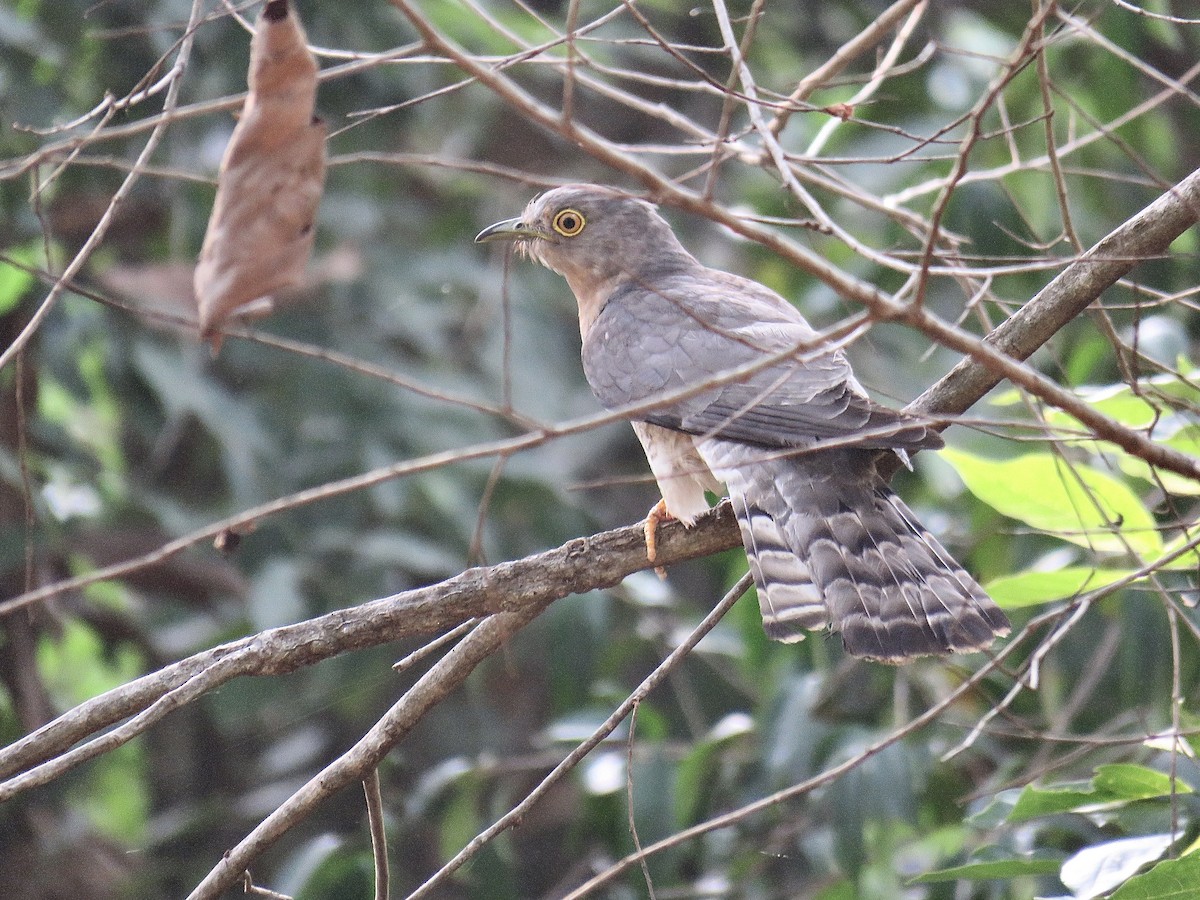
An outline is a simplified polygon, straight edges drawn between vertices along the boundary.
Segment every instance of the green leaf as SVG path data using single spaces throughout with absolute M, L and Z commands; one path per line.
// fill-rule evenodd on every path
M 1144 874 L 1133 877 L 1111 895 L 1111 900 L 1183 900 L 1195 900 L 1200 894 L 1200 856 L 1193 854 L 1176 859 L 1160 862 Z
M 1019 789 L 1010 788 L 1003 790 L 991 797 L 984 807 L 968 816 L 965 821 L 978 830 L 992 830 L 997 828 L 1007 821 L 1013 810 L 1021 792 Z
M 1170 373 L 1140 380 L 1135 391 L 1127 384 L 1079 387 L 1076 395 L 1092 408 L 1130 428 L 1142 430 L 1152 427 L 1150 435 L 1155 441 L 1190 455 L 1200 457 L 1200 427 L 1172 412 L 1173 408 L 1194 406 L 1200 402 L 1200 387 L 1191 380 Z M 1200 481 L 1163 470 L 1154 471 L 1143 459 L 1121 452 L 1115 456 L 1116 463 L 1125 474 L 1162 486 L 1170 493 L 1189 496 L 1200 495 Z M 1068 413 L 1055 409 L 1047 409 L 1044 413 L 1046 423 L 1053 428 L 1088 431 L 1086 427 Z M 988 400 L 993 406 L 1012 407 L 1024 404 L 1027 399 L 1020 390 L 1009 389 Z
M 1027 786 L 1022 792 L 1008 819 L 1008 823 L 1018 823 L 1041 817 L 1059 813 L 1070 812 L 1102 802 L 1093 791 L 1086 790 L 1055 789 L 1051 790 Z
M 1023 392 L 1015 388 L 997 390 L 993 395 L 989 396 L 987 401 L 990 406 L 1011 407 L 1022 406 L 1025 404 L 1027 395 Z
M 1135 764 L 1106 764 L 1096 768 L 1093 782 L 1096 792 L 1105 794 L 1110 797 L 1131 800 L 1191 793 L 1193 789 L 1177 777 L 1173 779 L 1168 775 L 1159 771 Z
M 1160 567 L 1168 570 L 1194 572 L 1200 569 L 1200 547 L 1192 547 Z M 1163 550 L 1163 555 L 1170 555 L 1183 549 L 1196 540 L 1197 534 L 1182 533 L 1165 544 Z
M 1136 571 L 1132 569 L 1099 569 L 1083 566 L 1072 566 L 1049 572 L 1028 571 L 995 579 L 985 585 L 986 590 L 1000 606 L 1011 609 L 1024 607 L 1073 597 L 1087 590 L 1094 590 L 1116 582 Z
M 907 884 L 950 882 L 948 881 L 1010 879 L 1025 876 L 1035 876 L 1057 874 L 1062 863 L 1060 858 L 1014 858 L 1009 859 L 970 863 L 929 872 L 910 880 Z
M 1200 387 L 1189 380 L 1182 380 L 1173 374 L 1139 380 L 1136 393 L 1127 383 L 1082 386 L 1075 389 L 1076 396 L 1091 408 L 1131 428 L 1143 429 L 1159 421 L 1169 412 L 1169 403 L 1153 395 L 1166 395 L 1195 403 L 1200 395 Z M 1086 430 L 1086 426 L 1068 413 L 1058 409 L 1050 408 L 1044 412 L 1046 422 L 1053 426 Z M 1012 407 L 1024 405 L 1028 395 L 1017 389 L 1008 389 L 989 399 L 992 406 Z
M 941 454 L 955 469 L 974 495 L 1003 514 L 1060 538 L 1104 553 L 1126 553 L 1126 545 L 1144 559 L 1153 559 L 1161 554 L 1162 542 L 1152 517 L 1140 500 L 1123 482 L 1083 463 L 1069 463 L 1050 453 L 1034 453 L 1007 460 L 993 460 L 956 449 L 947 449 Z
M 1135 393 L 1125 383 L 1114 385 L 1081 387 L 1076 390 L 1077 396 L 1093 409 L 1131 428 L 1143 429 L 1153 423 L 1161 412 L 1143 397 Z M 1068 413 L 1052 408 L 1046 412 L 1046 419 L 1049 425 L 1086 430 L 1085 426 Z
M 1079 391 L 1081 398 L 1092 408 L 1128 427 L 1137 429 L 1149 427 L 1162 415 L 1162 404 L 1155 405 L 1140 395 L 1131 390 L 1127 384 L 1123 384 L 1098 388 L 1086 388 Z M 1057 415 L 1076 421 L 1066 413 L 1056 411 Z
M 14 309 L 22 297 L 35 281 L 34 276 L 23 268 L 0 261 L 0 316 L 5 315 Z M 40 255 L 39 244 L 30 243 L 25 245 L 8 250 L 5 255 L 14 262 L 32 267 L 37 266 Z
M 284 896 L 312 898 L 371 896 L 374 877 L 374 868 L 370 852 L 362 849 L 354 850 L 327 833 L 304 843 L 294 852 L 273 887 L 282 890 Z
M 1170 494 L 1182 496 L 1191 496 L 1200 495 L 1200 482 L 1166 470 L 1154 468 L 1140 458 L 1122 454 L 1118 460 L 1118 465 L 1125 474 L 1138 478 L 1155 485 L 1160 485 Z M 1163 443 L 1171 444 L 1171 440 Z
M 1054 814 L 1078 811 L 1085 808 L 1192 792 L 1192 788 L 1184 782 L 1153 769 L 1133 764 L 1109 764 L 1096 767 L 1093 779 L 1086 788 L 1076 784 L 1053 788 L 1041 788 L 1030 785 L 1023 789 L 1008 818 L 1008 823 L 1016 823 Z

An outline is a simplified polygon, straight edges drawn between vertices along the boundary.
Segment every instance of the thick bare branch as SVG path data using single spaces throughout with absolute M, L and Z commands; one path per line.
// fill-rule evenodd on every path
M 195 682 L 192 699 L 236 677 L 283 674 L 350 651 L 444 630 L 468 619 L 503 612 L 522 613 L 568 595 L 613 586 L 632 573 L 648 567 L 642 528 L 633 526 L 570 541 L 555 549 L 513 562 L 471 569 L 443 582 L 335 612 L 297 624 L 273 629 L 203 652 L 91 699 L 0 751 L 0 776 L 23 773 L 0 784 L 0 802 L 52 779 L 80 763 L 112 748 L 106 740 L 114 732 L 69 751 L 77 742 L 117 722 L 146 711 L 175 690 Z M 659 529 L 659 562 L 669 565 L 734 547 L 739 543 L 737 527 L 729 507 L 723 503 L 688 531 L 673 521 Z M 140 721 L 133 733 L 118 735 L 120 744 L 151 723 Z
M 1142 261 L 1161 257 L 1177 237 L 1200 220 L 1200 170 L 1196 171 L 1125 222 L 1065 269 L 1022 308 L 985 338 L 986 342 L 1013 360 L 1024 361 L 1056 333 L 1098 299 L 1102 293 Z M 908 407 L 911 411 L 924 413 L 959 414 L 968 409 L 1004 377 L 994 368 L 967 357 Z

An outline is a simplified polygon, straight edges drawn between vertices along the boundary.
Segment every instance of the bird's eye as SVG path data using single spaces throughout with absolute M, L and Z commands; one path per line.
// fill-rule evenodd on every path
M 556 213 L 551 223 L 554 230 L 561 235 L 568 238 L 576 236 L 584 229 L 586 221 L 583 215 L 575 209 L 565 208 Z

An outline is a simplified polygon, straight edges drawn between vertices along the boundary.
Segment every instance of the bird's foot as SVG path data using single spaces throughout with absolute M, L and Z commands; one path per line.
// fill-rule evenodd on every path
M 654 562 L 657 557 L 657 529 L 660 522 L 677 518 L 668 510 L 665 499 L 660 499 L 656 505 L 648 512 L 644 526 L 644 532 L 647 556 L 649 562 Z M 655 572 L 662 579 L 666 579 L 666 569 L 661 566 L 655 566 Z

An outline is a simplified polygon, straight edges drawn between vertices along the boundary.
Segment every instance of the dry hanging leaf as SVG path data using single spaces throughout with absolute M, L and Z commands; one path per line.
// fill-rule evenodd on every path
M 314 240 L 314 221 L 323 188 L 325 167 L 325 124 L 314 116 L 317 62 L 307 48 L 304 30 L 285 0 L 269 0 L 260 16 L 251 45 L 248 96 L 219 169 L 217 196 L 194 277 L 202 340 L 212 340 L 214 352 L 220 345 L 219 327 L 229 316 L 261 309 L 273 293 L 301 283 Z

